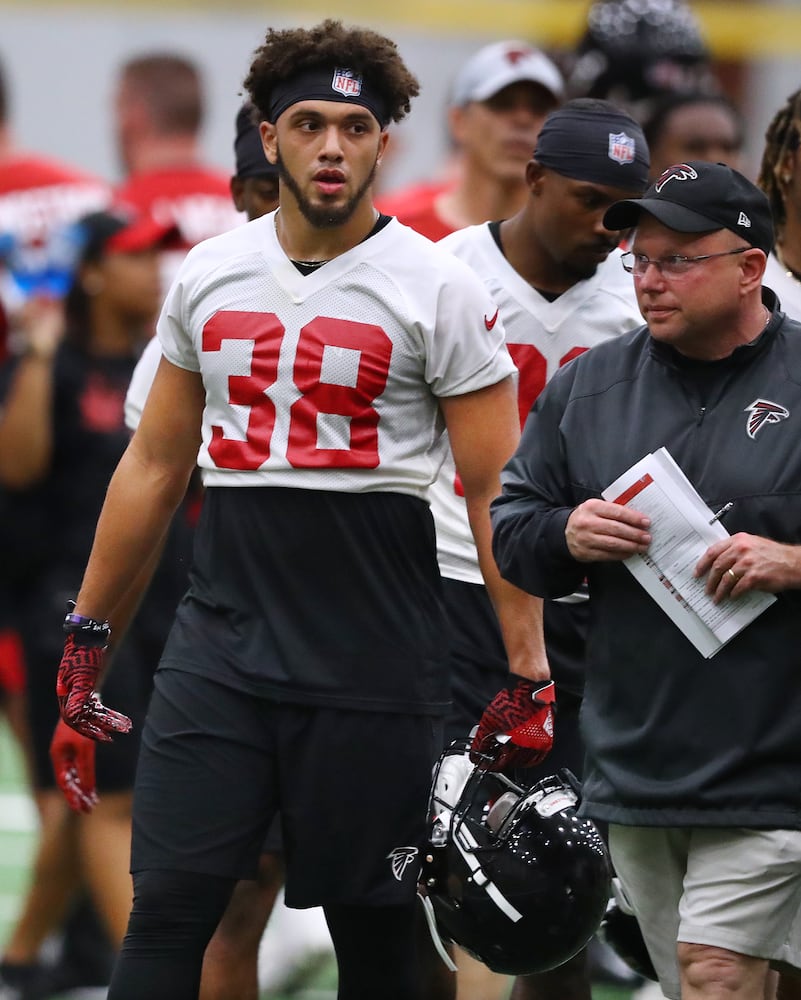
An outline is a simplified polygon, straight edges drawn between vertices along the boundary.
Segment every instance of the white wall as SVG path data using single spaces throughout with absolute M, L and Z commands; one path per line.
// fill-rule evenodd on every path
M 114 180 L 119 176 L 112 131 L 111 107 L 117 69 L 128 57 L 152 50 L 173 50 L 196 60 L 203 70 L 209 104 L 203 145 L 208 161 L 227 171 L 233 166 L 232 142 L 235 115 L 241 101 L 241 83 L 269 24 L 281 26 L 280 18 L 248 13 L 171 12 L 159 15 L 152 10 L 135 12 L 96 8 L 37 11 L 6 7 L 0 9 L 0 55 L 10 92 L 12 125 L 19 143 L 29 148 L 61 158 Z M 463 38 L 457 41 L 407 36 L 371 24 L 394 38 L 410 68 L 422 82 L 421 95 L 414 104 L 409 123 L 397 129 L 396 153 L 386 165 L 383 187 L 431 175 L 445 154 L 444 109 L 450 77 L 466 57 L 488 39 Z
M 195 59 L 204 72 L 209 105 L 203 146 L 209 162 L 228 172 L 233 164 L 233 123 L 241 98 L 241 82 L 268 25 L 287 25 L 286 15 L 241 11 L 214 13 L 208 11 L 139 9 L 73 5 L 33 9 L 0 3 L 0 56 L 11 92 L 11 116 L 19 142 L 42 153 L 49 153 L 114 180 L 119 177 L 112 132 L 111 103 L 117 68 L 127 57 L 156 49 L 176 50 Z M 377 17 L 369 26 L 393 36 L 410 68 L 420 79 L 421 91 L 406 122 L 395 128 L 395 153 L 384 165 L 380 183 L 384 190 L 433 175 L 447 154 L 444 111 L 450 82 L 463 61 L 481 45 L 498 38 L 467 33 L 424 34 L 387 27 Z M 790 92 L 801 85 L 798 56 L 767 59 L 753 64 L 746 108 L 749 173 L 757 168 L 767 122 Z M 304 23 L 315 23 L 317 14 Z

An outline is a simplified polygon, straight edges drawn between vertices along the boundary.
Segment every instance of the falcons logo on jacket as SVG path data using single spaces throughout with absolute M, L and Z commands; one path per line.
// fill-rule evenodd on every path
M 743 411 L 749 414 L 747 421 L 747 434 L 751 439 L 755 439 L 756 435 L 765 425 L 778 423 L 789 417 L 789 412 L 785 407 L 771 401 L 756 399 Z
M 393 874 L 397 881 L 402 881 L 404 875 L 409 866 L 415 861 L 419 852 L 417 847 L 405 846 L 393 849 L 387 857 L 391 862 Z

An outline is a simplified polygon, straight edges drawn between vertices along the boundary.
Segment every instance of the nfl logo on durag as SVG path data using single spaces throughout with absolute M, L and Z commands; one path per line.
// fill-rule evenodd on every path
M 614 134 L 610 132 L 609 137 L 608 155 L 610 159 L 622 164 L 635 162 L 635 144 L 634 139 L 628 136 L 625 132 Z
M 360 95 L 362 83 L 361 76 L 354 75 L 352 71 L 347 69 L 335 69 L 332 81 L 332 88 L 347 97 L 356 97 Z

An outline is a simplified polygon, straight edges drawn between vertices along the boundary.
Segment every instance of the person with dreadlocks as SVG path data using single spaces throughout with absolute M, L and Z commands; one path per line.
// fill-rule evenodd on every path
M 774 222 L 775 240 L 772 252 L 769 256 L 764 280 L 777 294 L 784 310 L 794 318 L 801 319 L 801 152 L 801 88 L 792 93 L 774 115 L 766 131 L 764 148 L 757 183 L 768 197 Z

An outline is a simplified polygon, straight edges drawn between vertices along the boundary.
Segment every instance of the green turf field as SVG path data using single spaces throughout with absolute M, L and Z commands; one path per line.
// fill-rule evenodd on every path
M 5 942 L 9 928 L 18 911 L 19 899 L 27 883 L 36 827 L 35 813 L 25 789 L 20 756 L 4 725 L 0 723 L 0 941 Z
M 20 755 L 4 724 L 0 720 L 0 952 L 20 907 L 20 901 L 30 876 L 30 868 L 36 833 L 36 814 L 26 789 Z M 285 984 L 280 994 L 273 992 L 264 995 L 263 1000 L 336 1000 L 336 971 L 331 957 L 317 956 L 306 968 L 299 968 Z M 597 985 L 593 988 L 593 1000 L 641 1000 L 628 992 Z M 70 1000 L 97 1000 L 99 990 L 91 990 L 82 995 L 73 990 L 69 995 Z

